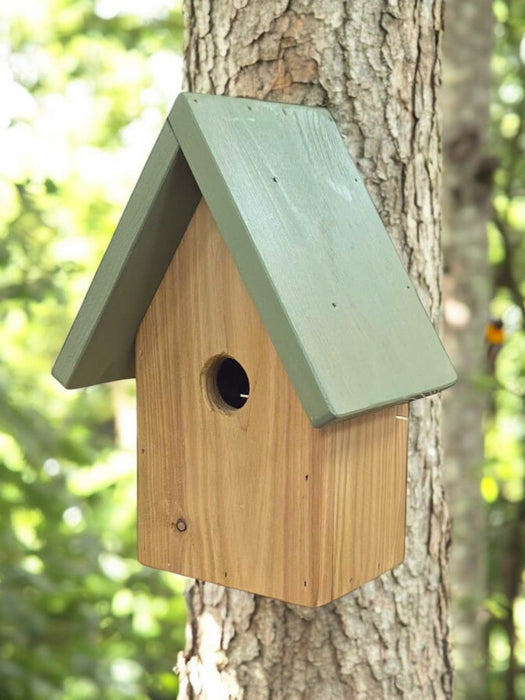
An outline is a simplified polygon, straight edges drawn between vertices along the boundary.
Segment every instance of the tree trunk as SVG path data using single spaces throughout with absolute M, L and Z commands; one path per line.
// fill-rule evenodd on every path
M 492 0 L 451 0 L 447 2 L 442 99 L 444 146 L 444 186 L 443 190 L 445 281 L 444 287 L 445 339 L 459 375 L 459 382 L 446 398 L 443 432 L 446 461 L 446 478 L 454 524 L 451 560 L 453 643 L 456 674 L 455 698 L 485 698 L 486 691 L 484 618 L 482 604 L 486 589 L 486 538 L 485 507 L 479 491 L 483 462 L 483 412 L 487 405 L 487 396 L 480 381 L 487 367 L 483 337 L 491 291 L 487 245 L 486 225 L 491 205 L 492 175 L 496 163 L 486 151 L 488 128 L 491 79 L 490 65 L 493 29 Z
M 439 135 L 436 107 L 442 15 L 442 0 L 411 2 L 407 0 L 328 0 L 208 1 L 186 0 L 186 86 L 194 91 L 325 106 L 331 110 L 432 319 L 438 319 L 440 299 Z M 189 619 L 186 652 L 179 657 L 180 698 L 236 699 L 281 698 L 450 698 L 451 672 L 448 641 L 447 547 L 449 526 L 440 470 L 440 400 L 434 397 L 413 403 L 411 416 L 406 564 L 329 605 L 312 610 L 197 581 L 188 591 Z

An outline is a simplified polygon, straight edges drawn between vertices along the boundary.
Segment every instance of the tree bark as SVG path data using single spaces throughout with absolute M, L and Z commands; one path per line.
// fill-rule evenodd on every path
M 442 0 L 411 2 L 407 0 L 313 0 L 270 0 L 264 2 L 249 0 L 186 0 L 186 88 L 196 91 L 329 107 L 432 320 L 437 321 L 440 307 L 439 131 L 436 110 L 442 16 Z M 406 563 L 324 608 L 312 610 L 197 581 L 188 591 L 189 620 L 186 652 L 179 657 L 180 698 L 247 698 L 327 698 L 451 698 L 451 669 L 448 641 L 447 551 L 450 526 L 443 494 L 439 429 L 440 401 L 435 397 L 414 402 L 411 415 Z
M 452 606 L 454 659 L 456 668 L 455 698 L 485 698 L 486 689 L 484 615 L 481 607 L 486 590 L 486 512 L 480 492 L 483 458 L 483 413 L 487 406 L 487 395 L 479 380 L 488 368 L 483 340 L 491 289 L 486 228 L 491 206 L 492 176 L 496 163 L 487 150 L 491 80 L 490 64 L 493 32 L 492 0 L 451 0 L 447 3 L 442 98 L 444 146 L 444 182 L 443 195 L 445 278 L 444 285 L 445 339 L 459 376 L 459 382 L 446 398 L 443 429 L 446 464 L 446 479 L 454 525 L 451 555 Z

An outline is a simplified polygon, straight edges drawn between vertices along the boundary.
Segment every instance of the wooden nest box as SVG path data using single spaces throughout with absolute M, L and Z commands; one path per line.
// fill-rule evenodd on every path
M 404 552 L 408 415 L 408 401 L 451 386 L 456 376 L 328 111 L 324 109 L 214 96 L 181 93 L 163 127 L 55 365 L 53 374 L 69 389 L 136 376 L 138 421 L 138 550 L 141 563 L 310 607 L 325 604 L 402 562 Z

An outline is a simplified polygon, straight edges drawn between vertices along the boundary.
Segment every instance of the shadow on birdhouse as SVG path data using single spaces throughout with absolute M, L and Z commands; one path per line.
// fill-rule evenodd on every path
M 452 385 L 456 375 L 399 259 L 328 110 L 216 96 L 180 94 L 151 153 L 53 370 L 60 382 L 70 389 L 136 376 L 138 424 L 138 550 L 141 563 L 310 607 L 325 604 L 402 562 L 404 554 L 408 412 L 408 401 Z

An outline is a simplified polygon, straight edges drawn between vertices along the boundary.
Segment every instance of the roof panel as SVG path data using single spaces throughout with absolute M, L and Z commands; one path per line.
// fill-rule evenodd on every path
M 175 252 L 201 196 L 198 188 L 169 125 L 165 123 L 139 178 L 53 369 L 54 376 L 67 388 L 77 388 L 135 376 L 134 363 L 134 344 L 139 325 Z
M 313 424 L 319 426 L 327 422 L 438 391 L 455 382 L 455 372 L 401 262 L 329 112 L 325 109 L 215 96 L 181 94 L 168 117 L 189 164 L 288 373 Z

